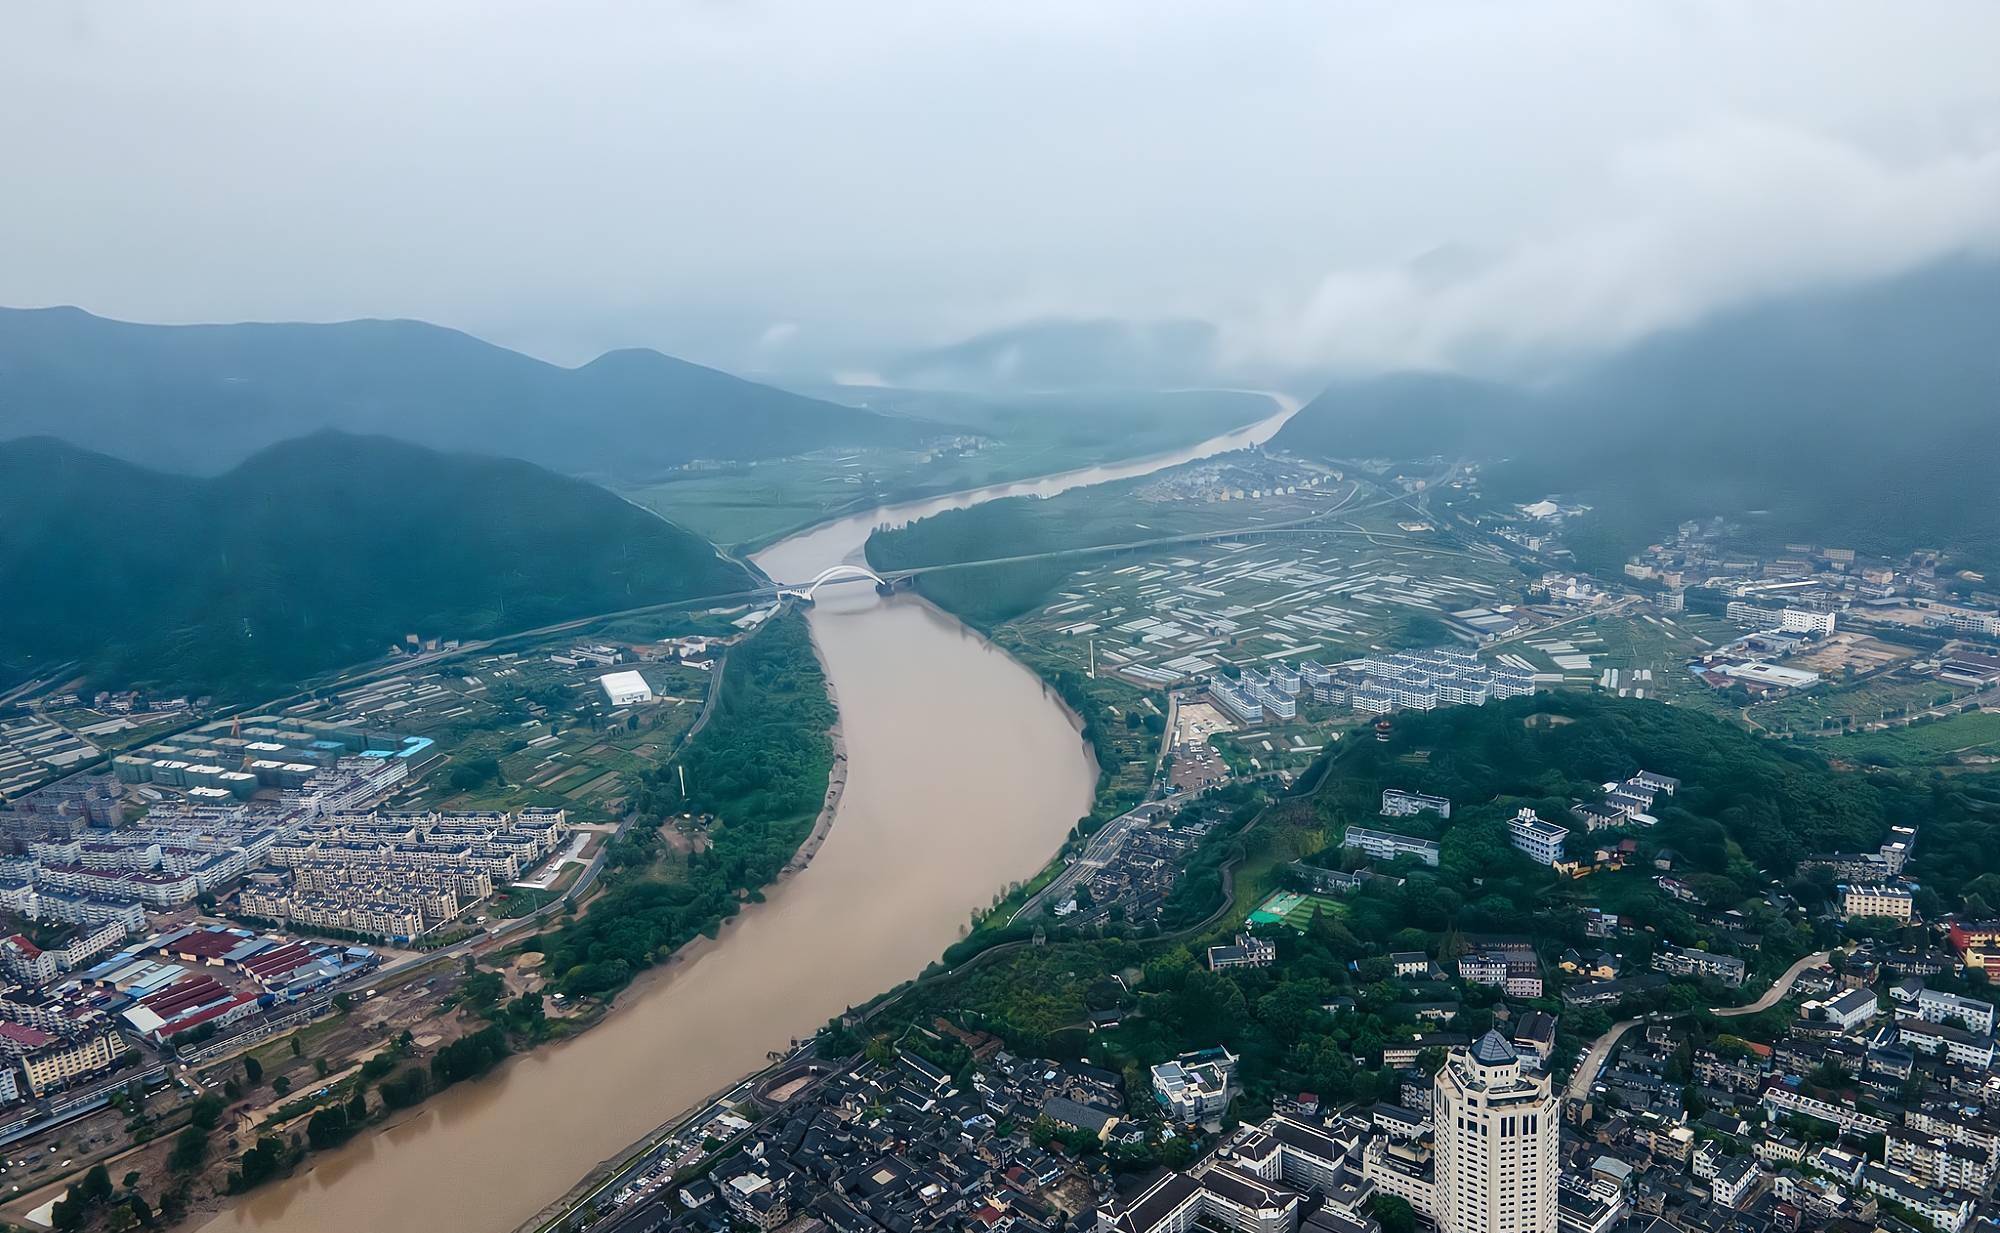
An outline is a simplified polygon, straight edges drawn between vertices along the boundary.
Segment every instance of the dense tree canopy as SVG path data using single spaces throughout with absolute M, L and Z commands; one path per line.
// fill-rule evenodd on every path
M 569 995 L 607 996 L 703 931 L 711 930 L 739 908 L 739 897 L 772 882 L 809 834 L 826 793 L 832 753 L 829 730 L 836 719 L 803 617 L 794 613 L 775 618 L 730 653 L 714 712 L 679 760 L 686 773 L 688 796 L 683 800 L 673 764 L 648 774 L 635 788 L 631 806 L 641 819 L 634 837 L 614 852 L 615 863 L 629 867 L 588 915 L 541 939 L 552 976 Z M 654 848 L 650 824 L 681 811 L 713 813 L 709 848 L 690 857 L 680 877 L 656 878 L 646 867 Z

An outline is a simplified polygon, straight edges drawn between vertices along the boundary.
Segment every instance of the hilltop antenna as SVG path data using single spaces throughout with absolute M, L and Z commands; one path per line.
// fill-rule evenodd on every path
M 1095 679 L 1095 639 L 1093 637 L 1089 639 L 1089 664 L 1088 675 L 1091 679 Z
M 687 795 L 685 780 L 685 769 L 684 764 L 677 764 L 677 769 L 679 780 L 680 791 L 684 801 Z

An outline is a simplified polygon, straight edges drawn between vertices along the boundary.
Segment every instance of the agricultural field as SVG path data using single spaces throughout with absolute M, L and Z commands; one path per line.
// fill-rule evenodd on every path
M 1328 529 L 1277 537 L 1244 537 L 1177 548 L 1136 561 L 1122 557 L 1087 565 L 1066 577 L 1046 605 L 1009 623 L 1009 632 L 1080 663 L 1095 657 L 1097 674 L 1120 676 L 1142 686 L 1159 687 L 1207 675 L 1225 664 L 1238 666 L 1316 658 L 1332 663 L 1376 649 L 1438 643 L 1448 638 L 1441 621 L 1451 611 L 1519 601 L 1520 576 L 1509 563 L 1457 548 L 1437 538 L 1380 531 L 1361 533 Z
M 1635 609 L 1593 616 L 1555 630 L 1505 641 L 1491 649 L 1496 657 L 1519 655 L 1539 673 L 1560 673 L 1565 684 L 1600 687 L 1617 695 L 1653 698 L 1722 712 L 1728 708 L 1714 693 L 1684 670 L 1687 662 L 1703 652 L 1732 640 L 1737 632 L 1722 619 L 1692 612 L 1666 616 Z
M 871 565 L 883 570 L 977 563 L 961 569 L 933 569 L 918 580 L 918 589 L 942 607 L 987 630 L 1046 604 L 1077 568 L 1102 564 L 1117 550 L 1149 558 L 1167 557 L 1178 541 L 1235 531 L 1284 555 L 1300 537 L 1320 531 L 1332 538 L 1377 539 L 1391 547 L 1415 534 L 1400 527 L 1389 509 L 1400 507 L 1411 516 L 1400 495 L 1379 493 L 1328 469 L 1237 452 L 1133 480 L 1089 486 L 1048 498 L 1020 496 L 939 514 L 899 528 L 879 530 L 868 539 L 867 556 Z
M 1971 710 L 1946 718 L 1907 726 L 1826 736 L 1817 746 L 1829 756 L 1856 763 L 1902 768 L 1986 762 L 2000 757 L 2000 711 Z
M 611 708 L 596 680 L 614 668 L 591 662 L 563 665 L 550 657 L 569 654 L 570 641 L 490 656 L 361 683 L 289 711 L 287 716 L 390 730 L 435 742 L 417 758 L 412 785 L 395 801 L 396 807 L 474 810 L 539 806 L 567 808 L 580 823 L 617 817 L 628 775 L 663 763 L 698 716 L 709 686 L 710 672 L 671 660 L 619 664 L 616 669 L 640 671 L 654 691 L 655 701 L 640 706 Z
M 1834 735 L 1846 729 L 1894 722 L 1938 706 L 1948 705 L 1965 696 L 1970 690 L 1933 679 L 1890 673 L 1849 686 L 1831 685 L 1750 708 L 1747 715 L 1758 726 L 1775 733 L 1803 738 Z

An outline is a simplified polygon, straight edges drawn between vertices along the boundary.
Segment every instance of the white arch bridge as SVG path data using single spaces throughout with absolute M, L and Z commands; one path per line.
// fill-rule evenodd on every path
M 887 588 L 891 585 L 890 581 L 866 566 L 843 563 L 823 570 L 809 582 L 801 585 L 782 585 L 777 589 L 780 597 L 797 597 L 809 602 L 814 600 L 819 589 L 824 586 L 854 581 L 867 580 L 882 588 Z

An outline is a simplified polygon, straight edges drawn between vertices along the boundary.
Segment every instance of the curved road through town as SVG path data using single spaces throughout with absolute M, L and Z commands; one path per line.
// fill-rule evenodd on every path
M 1626 1032 L 1647 1020 L 1642 1017 L 1618 1022 L 1595 1041 L 1580 1062 L 1569 1083 L 1566 1094 L 1572 1100 L 1585 1100 L 1613 1049 Z M 1828 962 L 1831 952 L 1821 951 L 1806 956 L 1795 962 L 1760 998 L 1743 1006 L 1711 1008 L 1711 1013 L 1720 1018 L 1740 1017 L 1760 1012 L 1779 1004 L 1804 972 Z

